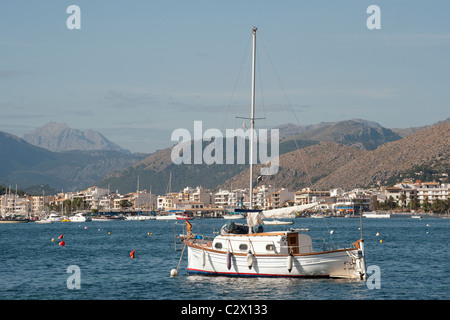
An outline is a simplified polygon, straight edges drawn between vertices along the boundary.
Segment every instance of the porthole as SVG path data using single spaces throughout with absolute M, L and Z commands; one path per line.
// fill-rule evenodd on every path
M 266 246 L 266 250 L 269 251 L 274 251 L 274 245 L 273 244 L 269 244 L 267 245 Z
M 247 244 L 240 244 L 239 246 L 239 250 L 244 251 L 246 251 L 248 248 Z
M 216 250 L 217 249 L 221 249 L 222 247 L 222 243 L 220 242 L 216 242 L 214 246 Z

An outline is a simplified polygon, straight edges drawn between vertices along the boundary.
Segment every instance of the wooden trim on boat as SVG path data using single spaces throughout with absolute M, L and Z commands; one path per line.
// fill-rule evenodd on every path
M 220 236 L 233 236 L 231 237 L 238 236 L 271 236 L 286 235 L 286 232 L 264 232 L 260 233 L 254 233 L 248 234 L 250 233 L 242 234 L 224 234 Z
M 228 252 L 224 251 L 212 249 L 210 246 L 204 246 L 195 244 L 188 240 L 183 241 L 187 246 L 198 249 L 203 250 L 210 252 L 222 254 L 226 254 Z M 300 253 L 302 254 L 296 253 L 292 255 L 294 256 L 307 256 L 323 254 L 329 253 L 340 252 L 345 252 L 347 251 L 358 250 L 354 248 L 343 248 L 345 249 L 340 249 L 325 251 L 316 252 L 304 253 Z M 254 254 L 256 258 L 257 257 L 275 257 L 277 256 L 282 257 L 286 257 L 290 254 L 280 254 L 274 253 L 276 254 Z M 233 255 L 240 256 L 246 256 L 247 254 L 248 253 L 232 252 Z

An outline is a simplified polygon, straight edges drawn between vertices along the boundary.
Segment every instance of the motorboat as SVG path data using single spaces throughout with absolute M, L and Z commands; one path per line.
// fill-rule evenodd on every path
M 92 218 L 85 212 L 81 212 L 74 214 L 75 215 L 69 217 L 70 222 L 88 222 L 92 221 Z

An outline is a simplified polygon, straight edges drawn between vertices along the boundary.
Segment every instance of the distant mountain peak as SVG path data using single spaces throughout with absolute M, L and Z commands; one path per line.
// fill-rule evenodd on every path
M 70 128 L 66 123 L 61 123 L 49 121 L 44 126 L 37 128 L 23 136 L 23 139 L 29 143 L 55 152 L 62 152 L 76 150 L 86 151 L 99 150 L 112 150 L 127 153 L 131 153 L 127 150 L 122 148 L 109 140 L 100 133 L 91 129 L 84 131 Z

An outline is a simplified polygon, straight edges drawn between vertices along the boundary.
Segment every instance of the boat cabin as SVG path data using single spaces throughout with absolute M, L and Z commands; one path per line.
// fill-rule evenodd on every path
M 214 238 L 212 245 L 213 250 L 236 253 L 246 254 L 250 251 L 254 254 L 258 255 L 285 254 L 303 254 L 312 252 L 312 241 L 309 235 L 303 234 L 296 231 L 278 231 L 274 232 L 246 233 L 224 233 Z

